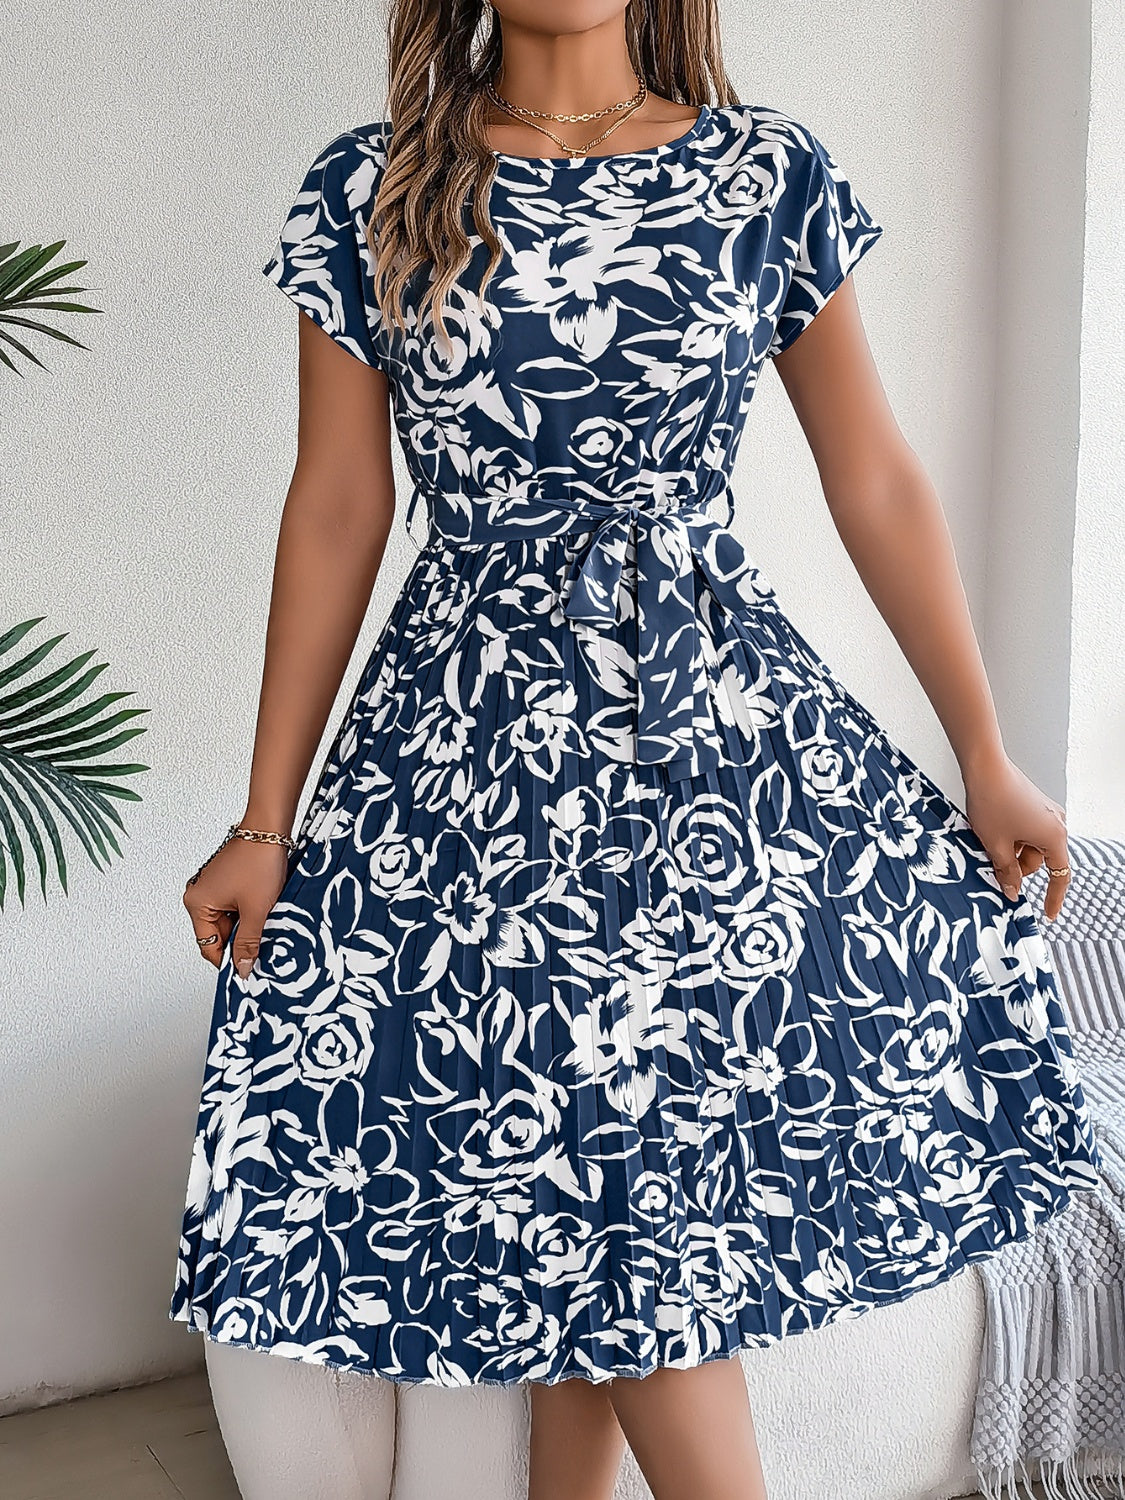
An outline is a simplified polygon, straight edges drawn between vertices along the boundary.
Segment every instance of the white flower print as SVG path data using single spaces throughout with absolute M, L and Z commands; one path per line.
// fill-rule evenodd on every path
M 984 1153 L 978 1148 L 974 1148 L 966 1139 L 944 1133 L 934 1133 L 923 1143 L 920 1164 L 931 1179 L 921 1188 L 921 1198 L 947 1205 L 962 1205 L 967 1207 L 977 1202 L 988 1184 L 977 1157 Z
M 344 1004 L 338 1011 L 315 1013 L 304 1020 L 302 1029 L 304 1033 L 299 1070 L 302 1077 L 310 1081 L 330 1082 L 343 1076 L 363 1077 L 372 1058 L 374 1050 L 374 1018 L 371 1012 L 358 1006 Z
M 517 755 L 529 771 L 547 781 L 554 781 L 558 776 L 564 756 L 584 753 L 586 741 L 574 718 L 576 699 L 573 688 L 558 683 L 536 682 L 529 685 L 525 699 L 525 713 L 510 722 L 495 742 L 489 757 L 489 769 L 497 776 L 503 775 Z
M 542 1282 L 555 1287 L 566 1281 L 580 1282 L 587 1272 L 590 1254 L 589 1226 L 575 1214 L 540 1215 L 526 1221 L 521 1234 L 521 1241 L 533 1261 L 527 1274 L 533 1282 Z
M 743 818 L 737 805 L 721 797 L 704 795 L 675 812 L 669 824 L 669 837 L 674 856 L 686 879 L 699 884 L 715 895 L 724 896 L 745 891 L 748 904 L 754 902 L 767 886 L 769 873 L 768 859 L 755 829 Z
M 793 973 L 798 965 L 804 945 L 804 936 L 797 913 L 786 906 L 776 905 L 771 908 L 740 910 L 732 916 L 724 957 L 726 969 L 750 990 L 769 978 Z
M 629 439 L 629 428 L 625 423 L 607 417 L 593 416 L 578 422 L 568 446 L 569 450 L 582 465 L 594 470 L 608 469 L 621 456 Z
M 472 1182 L 489 1181 L 514 1182 L 534 1175 L 538 1169 L 543 1149 L 557 1132 L 560 1120 L 558 1105 L 553 1100 L 541 1097 L 527 1089 L 512 1089 L 502 1096 L 487 1113 L 481 1113 L 478 1106 L 454 1106 L 452 1113 L 461 1114 L 467 1126 L 459 1147 L 457 1162 L 461 1179 Z
M 660 260 L 656 250 L 632 245 L 631 227 L 578 226 L 511 252 L 510 288 L 518 301 L 548 315 L 551 333 L 558 344 L 569 346 L 588 360 L 603 354 L 617 330 L 619 307 L 633 305 L 640 287 L 665 285 L 655 273 Z

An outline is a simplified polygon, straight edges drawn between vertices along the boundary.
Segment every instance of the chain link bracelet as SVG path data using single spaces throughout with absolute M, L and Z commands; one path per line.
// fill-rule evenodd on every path
M 196 883 L 205 868 L 233 838 L 242 838 L 250 841 L 284 846 L 291 853 L 297 850 L 296 840 L 287 835 L 275 832 L 243 828 L 239 823 L 233 823 L 216 849 L 187 881 L 188 885 Z

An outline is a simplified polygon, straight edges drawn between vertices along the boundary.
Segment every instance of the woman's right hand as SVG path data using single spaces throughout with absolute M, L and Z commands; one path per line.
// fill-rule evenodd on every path
M 257 957 L 263 926 L 285 883 L 288 867 L 286 846 L 233 837 L 206 864 L 194 884 L 186 884 L 182 901 L 190 916 L 196 939 L 213 938 L 211 942 L 199 948 L 200 954 L 218 969 L 237 917 L 238 929 L 232 953 L 235 970 L 245 979 Z

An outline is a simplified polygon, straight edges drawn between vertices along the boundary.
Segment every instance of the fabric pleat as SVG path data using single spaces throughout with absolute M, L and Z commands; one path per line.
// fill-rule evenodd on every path
M 300 855 L 266 925 L 258 968 L 245 982 L 223 964 L 209 1048 L 196 1167 L 173 1312 L 218 1339 L 401 1379 L 450 1385 L 641 1375 L 662 1365 L 687 1366 L 843 1318 L 933 1284 L 1031 1229 L 1095 1179 L 1095 1158 L 1046 949 L 1028 902 L 1004 899 L 966 819 L 840 684 L 771 598 L 708 627 L 709 681 L 740 700 L 718 717 L 732 762 L 684 779 L 610 756 L 595 730 L 613 714 L 631 622 L 617 636 L 566 622 L 544 581 L 564 579 L 580 543 L 563 537 L 424 551 L 358 682 L 298 836 Z

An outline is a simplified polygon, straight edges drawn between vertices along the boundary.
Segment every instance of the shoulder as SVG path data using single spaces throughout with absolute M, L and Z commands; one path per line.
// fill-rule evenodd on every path
M 392 122 L 388 119 L 382 119 L 353 127 L 336 138 L 342 151 L 348 151 L 360 158 L 386 158 L 393 132 Z
M 392 129 L 390 120 L 379 120 L 337 132 L 319 148 L 307 171 L 306 183 L 309 188 L 315 188 L 326 198 L 344 202 L 354 214 L 370 205 L 387 160 Z
M 317 160 L 338 156 L 356 156 L 386 153 L 393 130 L 392 122 L 386 118 L 340 130 L 325 143 L 318 154 Z
M 712 106 L 713 131 L 705 145 L 713 171 L 743 208 L 752 207 L 786 218 L 803 212 L 827 156 L 820 141 L 803 121 L 777 105 L 760 102 Z
M 386 368 L 380 312 L 372 294 L 373 253 L 367 236 L 367 226 L 386 154 L 389 122 L 379 121 L 336 133 L 316 151 L 282 227 L 274 251 L 262 269 L 320 327 L 365 364 Z
M 746 143 L 747 147 L 760 156 L 780 155 L 790 164 L 813 161 L 825 150 L 823 144 L 805 122 L 776 105 L 761 102 L 714 106 L 711 112 L 722 130 Z
M 830 210 L 867 212 L 858 204 L 850 178 L 831 147 L 807 122 L 776 106 L 765 104 L 728 106 L 724 111 L 732 127 L 743 133 L 747 153 L 756 172 L 770 171 L 775 179 L 777 204 L 792 205 L 794 210 L 825 203 Z

